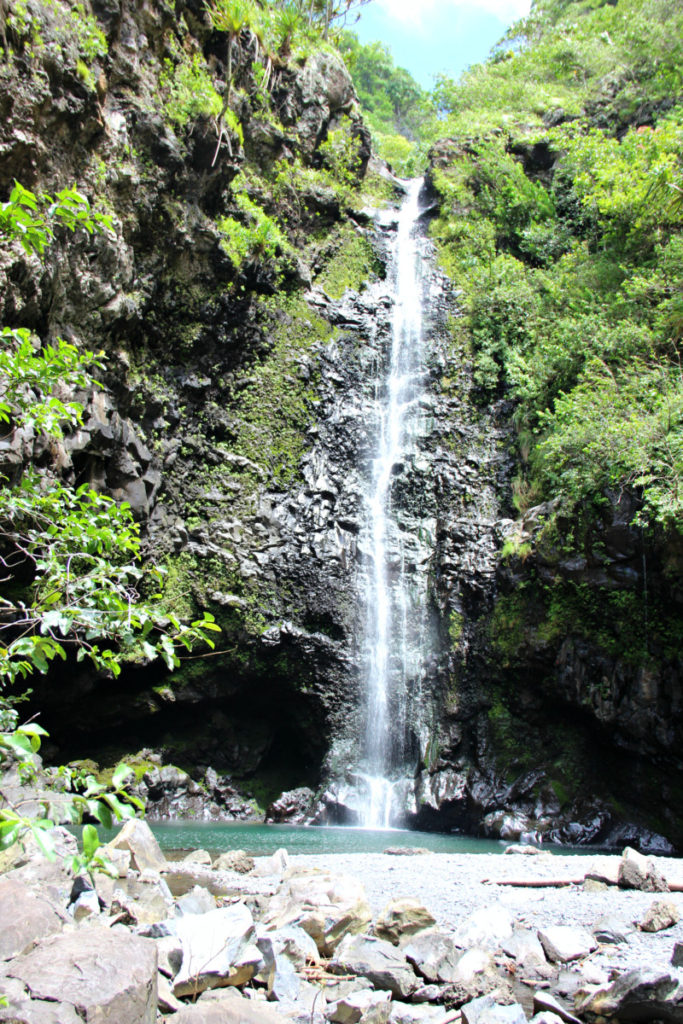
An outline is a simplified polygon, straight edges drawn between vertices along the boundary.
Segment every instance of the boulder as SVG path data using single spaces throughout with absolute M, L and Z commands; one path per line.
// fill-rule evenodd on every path
M 297 924 L 313 938 L 320 953 L 325 956 L 331 956 L 345 935 L 362 932 L 371 922 L 371 913 L 362 884 L 352 876 L 308 869 L 295 869 L 290 871 L 271 900 L 262 921 L 265 927 L 275 930 L 291 924 Z
M 212 866 L 212 860 L 211 856 L 207 851 L 200 849 L 192 851 L 182 858 L 179 863 L 184 864 L 198 864 L 206 866 Z
M 378 991 L 371 989 L 363 989 L 352 993 L 329 1005 L 326 1017 L 333 1024 L 356 1024 L 367 1017 L 368 1011 L 373 1010 L 373 1021 L 380 1011 L 384 1011 L 384 1020 L 388 1021 L 391 1008 L 391 991 Z
M 130 877 L 112 879 L 99 872 L 95 877 L 96 890 L 100 901 L 109 907 L 109 911 L 112 916 L 118 916 L 122 923 L 135 926 L 151 925 L 164 920 L 175 913 L 173 898 L 164 879 L 152 872 L 149 877 L 140 876 L 140 878 Z
M 598 944 L 593 935 L 581 928 L 569 926 L 551 926 L 538 931 L 538 937 L 548 959 L 553 962 L 566 962 L 581 958 L 596 949 Z
M 240 873 L 249 873 L 254 867 L 254 859 L 242 850 L 236 850 L 227 852 L 222 854 L 214 861 L 213 866 L 215 870 L 224 871 L 234 871 Z
M 37 896 L 22 882 L 7 878 L 0 878 L 0 953 L 0 960 L 7 960 L 32 948 L 38 940 L 60 931 L 67 919 L 60 915 L 46 899 Z M 7 926 L 11 921 L 11 927 Z
M 7 1024 L 83 1024 L 83 1019 L 76 1011 L 73 1005 L 64 1003 L 39 1000 L 21 999 L 17 1000 L 9 998 L 7 1008 L 0 1007 L 0 1022 L 7 1022 Z M 3 991 L 5 986 L 3 982 Z
M 680 919 L 680 914 L 676 904 L 669 900 L 658 900 L 653 902 L 646 912 L 639 925 L 640 931 L 651 932 L 658 932 L 674 926 Z
M 121 830 L 113 840 L 103 848 L 104 855 L 108 855 L 111 850 L 126 850 L 130 852 L 132 867 L 139 871 L 150 869 L 154 871 L 161 871 L 168 867 L 168 863 L 149 825 L 144 821 L 137 819 L 131 819 L 126 822 Z
M 517 1003 L 502 1005 L 496 1002 L 492 996 L 486 995 L 464 1004 L 461 1008 L 462 1019 L 465 1024 L 527 1024 L 523 1008 Z
M 546 957 L 542 946 L 535 932 L 529 929 L 515 929 L 510 937 L 502 942 L 501 947 L 504 953 L 514 959 L 520 964 L 526 966 L 536 964 L 542 964 L 546 962 Z
M 175 933 L 182 943 L 183 955 L 181 967 L 174 980 L 173 992 L 176 997 L 197 994 L 209 988 L 231 985 L 242 985 L 254 976 L 261 960 L 261 955 L 254 943 L 254 926 L 251 913 L 244 903 L 237 903 L 199 915 L 188 915 L 171 922 Z
M 592 932 L 599 944 L 620 944 L 628 941 L 628 935 L 634 931 L 633 925 L 627 920 L 611 915 L 605 915 L 599 919 L 593 927 Z
M 610 985 L 583 995 L 579 994 L 575 1001 L 575 1008 L 580 1017 L 588 1014 L 604 1017 L 617 1017 L 621 1020 L 643 1022 L 664 1020 L 678 1024 L 683 1021 L 683 991 L 679 980 L 666 972 L 642 968 L 622 974 Z
M 263 857 L 255 858 L 254 863 L 253 874 L 257 877 L 265 877 L 276 876 L 280 878 L 283 876 L 288 867 L 289 859 L 286 849 L 278 849 L 274 854 L 268 857 Z
M 419 933 L 401 944 L 401 952 L 414 967 L 418 974 L 431 983 L 449 983 L 455 981 L 457 966 L 461 951 L 455 944 L 450 934 L 436 929 L 432 929 Z
M 427 929 L 433 928 L 436 922 L 433 916 L 419 901 L 412 899 L 397 899 L 391 901 L 384 907 L 374 925 L 373 931 L 376 936 L 397 945 L 401 939 Z
M 194 886 L 189 892 L 178 899 L 176 903 L 178 911 L 181 915 L 196 914 L 204 914 L 216 909 L 216 899 L 207 889 L 201 886 Z
M 651 860 L 627 846 L 623 852 L 618 869 L 618 884 L 621 888 L 634 889 L 650 892 L 661 892 L 668 891 L 668 886 L 665 880 Z
M 372 936 L 362 935 L 347 935 L 340 944 L 329 966 L 330 972 L 344 974 L 350 973 L 366 978 L 376 987 L 389 990 L 395 997 L 405 999 L 418 987 L 418 980 L 412 967 L 405 957 L 390 943 Z
M 116 931 L 92 925 L 71 933 L 65 933 L 42 940 L 33 951 L 18 958 L 9 966 L 8 975 L 21 980 L 35 999 L 66 1003 L 74 1008 L 79 1016 L 88 1024 L 155 1024 L 157 1005 L 156 995 L 157 957 L 155 943 L 123 931 Z
M 399 1001 L 392 1001 L 388 1024 L 441 1024 L 444 1020 L 444 1012 L 443 1007 L 437 1006 L 405 1004 Z
M 254 1002 L 236 995 L 206 1002 L 202 1001 L 184 1007 L 169 1019 L 174 1024 L 283 1024 L 283 1017 L 263 1002 Z M 122 1020 L 119 1024 L 125 1024 Z
M 545 1012 L 555 1015 L 567 1024 L 581 1024 L 578 1018 L 566 1009 L 555 997 L 548 993 L 543 991 L 534 992 L 533 1007 L 534 1014 Z
M 310 814 L 314 798 L 314 794 L 312 790 L 306 787 L 302 787 L 289 791 L 283 792 L 278 799 L 269 805 L 266 812 L 266 822 L 282 822 L 299 823 L 304 821 Z

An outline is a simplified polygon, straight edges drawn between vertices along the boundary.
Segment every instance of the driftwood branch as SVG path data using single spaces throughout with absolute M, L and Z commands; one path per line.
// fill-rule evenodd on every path
M 576 878 L 523 879 L 482 879 L 482 884 L 491 884 L 523 888 L 560 888 L 583 885 L 586 880 L 591 878 L 591 876 Z M 678 893 L 683 891 L 683 883 L 668 882 L 668 891 Z M 617 887 L 615 879 L 601 878 L 595 878 L 596 881 L 601 881 L 610 886 Z

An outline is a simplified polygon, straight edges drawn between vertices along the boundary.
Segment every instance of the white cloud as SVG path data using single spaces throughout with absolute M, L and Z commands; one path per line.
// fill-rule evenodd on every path
M 449 9 L 453 10 L 473 8 L 495 16 L 505 23 L 510 24 L 529 13 L 530 0 L 479 0 L 475 4 L 470 0 L 374 0 L 378 5 L 384 9 L 386 13 L 404 25 L 420 30 L 428 24 L 433 30 L 434 22 L 448 17 Z

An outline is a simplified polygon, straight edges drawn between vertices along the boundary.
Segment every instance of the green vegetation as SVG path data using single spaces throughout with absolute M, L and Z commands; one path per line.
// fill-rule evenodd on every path
M 358 292 L 371 281 L 376 279 L 381 274 L 382 266 L 366 237 L 349 224 L 345 224 L 334 233 L 328 246 L 322 269 L 317 281 L 331 298 L 340 298 L 347 288 Z
M 443 78 L 435 92 L 441 116 L 425 129 L 432 139 L 448 137 L 449 162 L 434 174 L 442 211 L 433 228 L 444 267 L 463 291 L 464 318 L 459 322 L 459 344 L 471 344 L 482 402 L 502 393 L 515 400 L 521 470 L 514 489 L 519 511 L 544 498 L 560 496 L 563 513 L 599 516 L 607 490 L 633 489 L 642 499 L 638 521 L 646 528 L 680 529 L 683 518 L 683 377 L 679 366 L 683 313 L 680 283 L 683 273 L 683 164 L 683 81 L 681 74 L 683 11 L 661 0 L 620 0 L 613 4 L 557 1 L 535 5 L 530 18 L 515 27 L 489 63 L 471 69 L 458 84 Z
M 351 73 L 367 123 L 371 130 L 374 149 L 381 158 L 386 160 L 399 176 L 409 176 L 418 172 L 425 164 L 425 149 L 417 143 L 422 133 L 423 123 L 432 109 L 431 97 L 417 84 L 408 71 L 396 66 L 387 48 L 380 43 L 361 44 L 354 32 L 346 31 L 340 37 L 340 48 Z

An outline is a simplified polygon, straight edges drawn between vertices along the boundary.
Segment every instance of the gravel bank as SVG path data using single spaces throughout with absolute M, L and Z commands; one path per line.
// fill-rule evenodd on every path
M 382 854 L 302 855 L 291 857 L 292 866 L 307 865 L 352 874 L 363 881 L 374 915 L 392 898 L 411 897 L 419 899 L 431 912 L 441 926 L 454 930 L 465 917 L 485 906 L 499 905 L 505 908 L 520 926 L 534 929 L 555 924 L 576 925 L 591 930 L 600 918 L 608 915 L 630 924 L 640 921 L 654 900 L 666 899 L 676 904 L 683 919 L 683 893 L 657 894 L 621 890 L 614 886 L 592 892 L 580 885 L 563 888 L 529 889 L 495 885 L 496 880 L 579 878 L 593 872 L 616 880 L 619 856 L 494 855 L 430 854 L 395 856 Z M 620 972 L 644 966 L 664 969 L 683 977 L 683 973 L 671 968 L 670 961 L 674 943 L 683 941 L 682 922 L 655 935 L 634 930 L 625 944 L 603 946 L 589 958 L 592 968 L 609 973 L 614 969 Z M 683 884 L 683 859 L 652 858 L 668 882 Z

